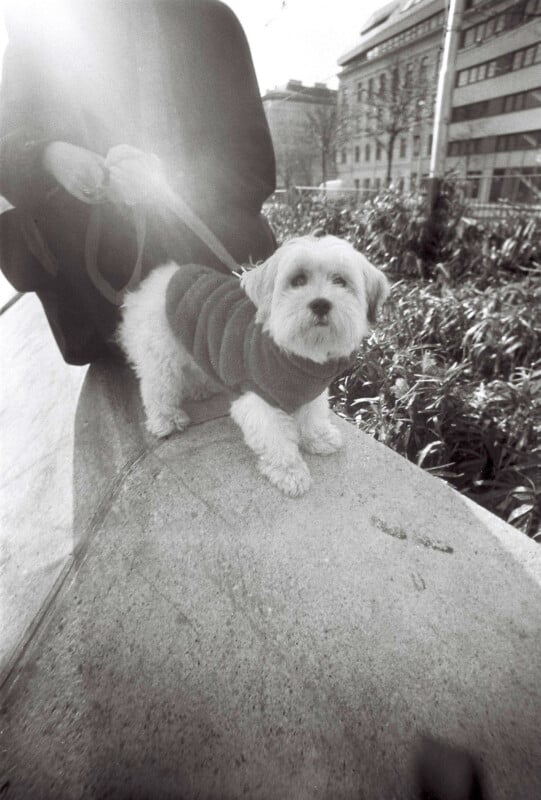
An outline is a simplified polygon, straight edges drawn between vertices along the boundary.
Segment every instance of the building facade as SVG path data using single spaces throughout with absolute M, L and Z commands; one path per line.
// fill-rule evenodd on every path
M 504 198 L 517 201 L 540 202 L 541 193 L 541 0 L 465 0 L 456 60 L 453 66 L 453 90 L 447 116 L 449 123 L 445 170 L 467 180 L 472 196 L 484 202 Z M 403 73 L 410 72 L 420 91 L 411 101 L 418 106 L 417 114 L 410 117 L 407 129 L 398 134 L 394 149 L 391 177 L 393 183 L 413 190 L 428 175 L 432 142 L 433 110 L 446 21 L 445 0 L 398 0 L 387 5 L 366 22 L 358 46 L 340 58 L 339 107 L 350 123 L 337 157 L 339 174 L 345 184 L 353 188 L 372 190 L 380 188 L 386 179 L 385 154 L 375 140 L 374 131 L 358 123 L 359 111 L 369 103 L 368 84 L 379 86 L 382 76 L 397 68 Z
M 291 186 L 318 186 L 322 181 L 336 178 L 335 145 L 337 92 L 328 88 L 325 84 L 317 83 L 313 87 L 304 86 L 301 81 L 290 80 L 285 87 L 275 89 L 267 92 L 262 99 L 275 150 L 277 169 L 277 188 L 287 188 Z

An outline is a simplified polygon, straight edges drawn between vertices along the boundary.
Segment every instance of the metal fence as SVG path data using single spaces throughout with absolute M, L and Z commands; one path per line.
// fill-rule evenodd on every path
M 382 193 L 382 189 L 326 188 L 307 186 L 295 186 L 288 189 L 277 189 L 266 202 L 288 205 L 294 205 L 304 198 L 323 201 L 330 200 L 344 201 L 361 205 Z M 482 202 L 474 198 L 463 197 L 465 215 L 476 219 L 495 220 L 503 220 L 509 217 L 519 216 L 528 217 L 541 217 L 541 203 L 531 203 L 515 202 L 504 199 L 494 202 Z M 415 197 L 415 192 L 403 192 L 404 198 Z M 425 193 L 421 187 L 421 198 Z

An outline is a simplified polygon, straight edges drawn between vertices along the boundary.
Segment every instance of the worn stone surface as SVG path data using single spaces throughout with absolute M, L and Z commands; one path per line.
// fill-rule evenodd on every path
M 8 787 L 10 798 L 364 798 L 399 799 L 411 797 L 410 763 L 419 735 L 427 733 L 471 750 L 482 763 L 494 799 L 541 797 L 541 760 L 538 731 L 541 715 L 539 550 L 521 535 L 342 421 L 347 447 L 328 458 L 308 457 L 315 483 L 303 499 L 286 499 L 256 473 L 255 461 L 230 419 L 214 419 L 158 444 L 139 430 L 141 415 L 133 384 L 120 388 L 114 373 L 103 366 L 90 370 L 77 413 L 74 509 L 81 542 L 73 569 L 3 694 L 3 769 L 0 784 Z
M 8 668 L 13 654 L 24 638 L 70 558 L 73 546 L 72 505 L 74 416 L 78 396 L 85 370 L 65 365 L 56 349 L 38 300 L 32 296 L 24 296 L 0 316 L 1 357 L 0 428 L 1 434 L 0 489 L 0 673 Z

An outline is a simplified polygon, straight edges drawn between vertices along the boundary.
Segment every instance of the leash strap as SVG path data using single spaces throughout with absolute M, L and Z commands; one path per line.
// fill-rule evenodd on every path
M 239 271 L 239 265 L 216 236 L 186 202 L 165 183 L 164 189 L 163 201 L 168 208 L 184 223 L 188 226 L 218 259 L 233 272 Z
M 141 279 L 143 254 L 146 235 L 146 217 L 144 207 L 139 205 L 132 206 L 137 244 L 137 259 L 130 279 L 121 289 L 116 290 L 98 270 L 98 255 L 101 227 L 102 211 L 99 204 L 93 207 L 90 215 L 85 244 L 85 258 L 88 275 L 99 292 L 113 305 L 121 306 L 125 293 L 136 286 Z M 160 201 L 196 235 L 221 262 L 233 273 L 239 272 L 239 265 L 216 236 L 183 199 L 171 189 L 164 179 L 159 186 Z
M 146 215 L 143 206 L 132 206 L 132 212 L 136 235 L 137 257 L 132 273 L 127 283 L 120 289 L 115 289 L 104 277 L 100 272 L 98 266 L 98 255 L 102 223 L 102 207 L 97 204 L 92 207 L 87 228 L 85 243 L 85 261 L 88 275 L 96 288 L 111 304 L 121 306 L 125 293 L 136 286 L 141 278 L 144 246 L 146 237 Z

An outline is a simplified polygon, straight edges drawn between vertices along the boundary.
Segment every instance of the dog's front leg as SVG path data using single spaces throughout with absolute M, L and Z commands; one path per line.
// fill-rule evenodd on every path
M 298 448 L 299 436 L 295 420 L 283 411 L 271 406 L 254 393 L 248 392 L 232 403 L 231 416 L 241 429 L 246 443 L 259 457 L 259 467 L 261 472 L 276 486 L 286 494 L 293 497 L 303 495 L 309 487 L 311 480 L 308 468 L 301 456 Z
M 300 434 L 300 447 L 311 454 L 327 455 L 335 452 L 342 446 L 342 439 L 340 431 L 332 422 L 332 413 L 329 407 L 327 390 L 313 401 L 301 407 L 295 414 Z

